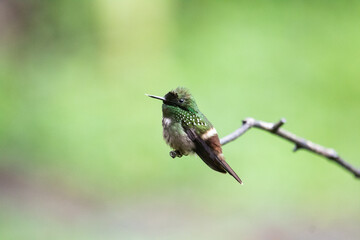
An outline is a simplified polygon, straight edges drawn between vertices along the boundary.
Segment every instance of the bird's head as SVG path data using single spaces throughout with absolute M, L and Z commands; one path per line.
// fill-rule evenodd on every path
M 176 107 L 184 110 L 187 111 L 195 113 L 198 112 L 198 108 L 196 103 L 193 97 L 190 93 L 189 90 L 183 87 L 179 87 L 169 92 L 163 97 L 162 97 L 146 94 L 148 96 L 157 99 L 162 100 L 164 105 L 166 105 Z

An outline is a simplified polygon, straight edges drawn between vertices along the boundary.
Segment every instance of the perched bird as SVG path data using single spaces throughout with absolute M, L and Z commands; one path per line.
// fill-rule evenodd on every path
M 196 153 L 209 167 L 216 171 L 223 173 L 228 173 L 234 177 L 241 185 L 242 181 L 227 163 L 223 155 L 221 146 L 217 132 L 213 126 L 203 114 L 199 110 L 194 98 L 186 88 L 179 87 L 169 92 L 163 97 L 145 94 L 148 96 L 163 101 L 162 107 L 163 117 L 162 121 L 163 131 L 163 136 L 167 144 L 175 150 L 170 152 L 170 154 L 173 158 L 192 153 Z

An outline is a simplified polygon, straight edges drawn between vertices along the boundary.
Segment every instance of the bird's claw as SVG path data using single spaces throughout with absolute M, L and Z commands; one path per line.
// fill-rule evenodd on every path
M 169 151 L 171 152 L 169 153 L 172 158 L 176 158 L 177 157 L 181 158 L 182 156 L 182 154 L 177 150 L 173 151 Z

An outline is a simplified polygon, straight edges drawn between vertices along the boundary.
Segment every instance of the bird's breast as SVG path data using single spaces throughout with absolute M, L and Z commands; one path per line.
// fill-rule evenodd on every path
M 164 117 L 162 121 L 164 127 L 169 127 L 172 121 L 170 118 Z
M 194 143 L 191 140 L 187 135 L 182 126 L 180 122 L 176 121 L 173 119 L 164 117 L 162 121 L 163 129 L 163 135 L 164 139 L 168 145 L 174 149 L 180 151 L 183 155 L 187 155 L 192 152 L 195 147 Z

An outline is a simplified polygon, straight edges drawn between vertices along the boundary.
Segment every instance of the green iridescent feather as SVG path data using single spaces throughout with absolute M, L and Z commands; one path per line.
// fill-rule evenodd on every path
M 185 128 L 191 128 L 195 129 L 196 133 L 200 134 L 204 133 L 213 127 L 206 117 L 200 112 L 196 103 L 194 99 L 190 93 L 187 89 L 182 87 L 179 87 L 174 90 L 170 92 L 179 99 L 183 99 L 182 108 L 175 106 L 163 104 L 163 115 L 165 118 L 169 118 L 177 122 L 181 123 L 181 126 Z M 183 109 L 188 109 L 186 110 Z

